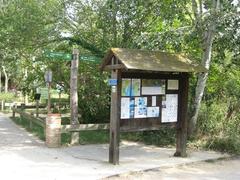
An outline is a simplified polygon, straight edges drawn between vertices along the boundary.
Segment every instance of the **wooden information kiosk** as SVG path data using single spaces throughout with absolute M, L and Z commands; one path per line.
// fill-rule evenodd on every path
M 189 77 L 189 73 L 196 72 L 200 73 L 207 71 L 204 67 L 198 64 L 193 63 L 188 59 L 180 55 L 157 51 L 135 50 L 131 49 L 111 48 L 105 57 L 101 66 L 102 70 L 111 70 L 111 78 L 109 81 L 109 85 L 111 85 L 111 106 L 110 129 L 109 163 L 119 164 L 119 133 L 122 132 L 156 130 L 163 126 L 169 126 L 176 127 L 177 135 L 175 156 L 186 157 L 187 125 L 187 114 Z

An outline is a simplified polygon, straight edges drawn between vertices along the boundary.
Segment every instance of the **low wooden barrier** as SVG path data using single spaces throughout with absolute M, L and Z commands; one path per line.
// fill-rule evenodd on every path
M 82 131 L 100 130 L 105 130 L 109 129 L 109 124 L 105 123 L 107 124 L 81 124 L 73 126 L 74 125 L 62 125 L 61 128 L 61 133 L 73 132 Z
M 83 131 L 101 130 L 108 130 L 109 128 L 109 123 L 105 123 L 101 124 L 88 124 L 70 125 L 71 124 L 65 125 L 61 125 L 60 132 L 61 133 L 69 133 Z M 46 121 L 47 120 L 36 117 L 33 115 L 24 111 L 24 110 L 28 108 L 28 106 L 27 106 L 21 105 L 23 106 L 18 106 L 22 108 L 16 108 L 16 106 L 12 108 L 13 114 L 12 116 L 15 117 L 15 115 L 17 112 L 20 116 L 21 117 L 29 121 L 29 128 L 32 129 L 32 123 L 34 123 L 44 128 L 45 133 L 46 131 Z M 45 134 L 46 136 L 46 133 Z
M 45 126 L 45 120 L 40 118 L 35 117 L 32 115 L 26 112 L 25 112 L 21 109 L 15 108 L 15 107 L 11 110 L 13 110 L 13 117 L 15 117 L 15 113 L 17 113 L 21 116 L 19 117 L 22 117 L 29 121 L 29 127 L 32 128 L 32 123 L 34 123 L 44 128 L 45 128 L 46 124 Z

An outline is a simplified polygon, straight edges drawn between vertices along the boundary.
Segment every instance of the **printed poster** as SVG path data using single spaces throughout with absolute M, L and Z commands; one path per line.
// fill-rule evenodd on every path
M 132 79 L 131 94 L 131 96 L 140 96 L 140 86 L 141 80 L 139 79 Z
M 147 107 L 147 117 L 159 117 L 159 107 Z
M 130 98 L 121 98 L 121 119 L 129 119 L 130 117 Z
M 168 85 L 167 89 L 170 90 L 178 90 L 179 88 L 179 81 L 177 80 L 168 80 Z
M 156 96 L 152 96 L 152 106 L 156 106 Z
M 130 118 L 134 118 L 135 106 L 135 102 L 134 98 L 131 97 L 130 100 Z
M 131 79 L 122 79 L 122 88 L 121 95 L 124 96 L 130 96 L 131 94 Z
M 124 96 L 140 96 L 140 86 L 141 82 L 140 79 L 122 79 L 122 90 L 121 95 Z
M 146 118 L 147 116 L 147 97 L 136 97 L 135 100 L 135 107 L 134 118 Z
M 165 94 L 165 89 L 166 85 L 165 84 L 165 80 L 153 79 L 143 79 L 142 82 L 142 95 L 158 95 Z
M 167 101 L 162 101 L 162 103 L 164 102 L 164 107 L 163 104 L 162 105 L 162 123 L 175 122 L 177 122 L 178 108 L 178 94 L 167 94 L 166 96 L 166 100 Z

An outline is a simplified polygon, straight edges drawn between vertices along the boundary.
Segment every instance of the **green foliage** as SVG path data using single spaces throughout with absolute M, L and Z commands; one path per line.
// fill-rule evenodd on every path
M 78 100 L 79 106 L 79 110 L 83 120 L 83 123 L 94 123 L 109 122 L 110 102 L 110 89 L 108 85 L 107 84 L 107 80 L 108 74 L 106 73 L 102 73 L 98 70 L 96 70 L 98 66 L 98 65 L 91 63 L 82 63 L 80 64 L 79 73 L 79 79 L 78 94 L 79 98 Z
M 14 93 L 0 93 L 0 101 L 11 102 L 13 102 L 16 98 Z
M 88 144 L 104 144 L 109 142 L 109 135 L 108 131 L 101 130 L 99 131 L 81 131 L 80 134 L 79 138 L 79 142 L 81 145 Z M 61 135 L 62 141 L 62 145 L 65 145 L 70 144 L 71 140 L 71 134 L 69 133 L 65 133 Z
M 206 103 L 202 105 L 201 111 L 199 115 L 198 130 L 198 136 L 201 137 L 205 137 L 203 138 L 206 142 L 204 146 L 208 148 L 222 151 L 227 152 L 236 153 L 240 153 L 240 139 L 239 141 L 240 133 L 240 114 L 236 114 L 235 116 L 228 117 L 228 112 L 229 104 L 226 102 L 220 101 L 216 101 L 218 102 L 213 102 L 212 104 L 208 105 Z
M 175 145 L 176 139 L 176 134 L 175 129 L 167 128 L 161 128 L 160 130 L 156 131 L 150 131 L 138 132 L 134 132 L 122 133 L 121 135 L 121 139 L 127 140 L 134 141 L 142 142 L 148 145 L 167 146 L 171 146 Z
M 34 0 L 30 1 L 22 0 L 2 2 L 0 13 L 0 69 L 5 68 L 14 89 L 21 90 L 23 94 L 34 94 L 36 87 L 45 86 L 44 73 L 47 69 L 53 70 L 53 77 L 52 88 L 59 82 L 64 83 L 64 93 L 69 94 L 70 62 L 44 58 L 42 51 L 47 49 L 58 52 L 71 53 L 73 46 L 77 44 L 81 54 L 94 54 L 101 57 L 110 47 L 120 47 L 145 49 L 184 53 L 197 62 L 201 61 L 202 52 L 204 49 L 203 44 L 207 28 L 211 21 L 216 21 L 215 37 L 212 51 L 213 59 L 209 73 L 209 77 L 199 118 L 197 137 L 207 137 L 206 147 L 233 152 L 239 152 L 239 146 L 240 80 L 240 65 L 239 44 L 240 40 L 239 25 L 240 20 L 239 7 L 233 5 L 231 1 L 223 0 L 220 12 L 214 14 L 211 10 L 213 1 L 199 1 L 202 5 L 205 12 L 198 18 L 194 12 L 194 1 L 186 0 L 182 1 L 170 0 L 140 0 L 136 1 L 128 0 L 90 0 L 70 0 L 66 1 L 52 0 Z M 107 84 L 109 73 L 100 73 L 98 65 L 84 62 L 80 62 L 78 87 L 79 111 L 82 117 L 82 123 L 100 123 L 109 121 L 110 103 L 110 88 Z M 166 145 L 175 143 L 175 133 L 167 128 L 159 131 L 122 134 L 122 138 L 144 142 L 148 144 Z M 90 142 L 97 142 L 101 133 L 92 135 L 86 132 L 81 142 L 86 143 L 90 137 L 94 139 Z M 190 108 L 196 83 L 196 75 L 192 76 L 190 90 Z M 0 94 L 0 99 L 13 102 L 14 98 L 11 94 Z M 63 135 L 64 143 L 69 139 L 69 135 Z M 69 119 L 64 119 L 63 123 L 69 123 Z M 58 103 L 57 96 L 52 102 Z M 107 139 L 105 134 L 103 140 L 99 140 L 103 142 Z M 62 36 L 65 32 L 69 37 Z

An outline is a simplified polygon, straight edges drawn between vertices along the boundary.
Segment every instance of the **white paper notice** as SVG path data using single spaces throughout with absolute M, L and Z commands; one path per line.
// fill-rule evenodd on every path
M 156 96 L 152 96 L 152 106 L 156 106 Z
M 129 119 L 130 117 L 130 98 L 121 98 L 121 119 Z
M 159 117 L 159 107 L 147 107 L 147 117 Z
M 165 80 L 155 79 L 142 79 L 142 95 L 158 95 L 165 94 Z
M 167 94 L 166 97 L 166 105 L 165 109 L 163 106 L 162 111 L 162 122 L 164 123 L 173 122 L 177 122 L 178 106 L 178 95 L 176 94 Z
M 168 80 L 168 85 L 167 89 L 170 90 L 178 90 L 179 88 L 179 81 L 177 80 Z

